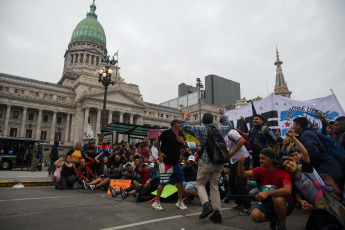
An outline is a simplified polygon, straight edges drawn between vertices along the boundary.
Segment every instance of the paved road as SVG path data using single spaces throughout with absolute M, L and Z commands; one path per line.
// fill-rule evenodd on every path
M 202 220 L 197 219 L 201 209 L 199 201 L 193 201 L 193 203 L 187 205 L 188 210 L 183 211 L 176 208 L 175 203 L 163 203 L 164 211 L 156 211 L 152 209 L 151 205 L 144 203 L 136 203 L 134 198 L 130 197 L 123 201 L 118 197 L 114 199 L 103 191 L 99 191 L 93 192 L 89 190 L 67 190 L 63 191 L 55 190 L 53 186 L 37 186 L 18 189 L 7 187 L 0 188 L 0 229 L 4 230 L 23 229 L 102 229 L 171 229 L 184 230 L 193 229 L 197 230 L 210 229 L 268 229 L 268 223 L 254 224 L 248 216 L 238 216 L 238 212 L 229 209 L 233 203 L 221 205 L 226 209 L 222 211 L 223 219 L 223 224 L 213 224 L 208 219 Z M 303 229 L 308 214 L 297 208 L 288 219 L 287 227 L 294 230 Z
M 48 177 L 48 174 L 47 167 L 43 167 L 43 170 L 41 171 L 31 172 L 26 170 L 26 168 L 24 168 L 24 172 L 23 170 L 22 172 L 20 168 L 15 168 L 11 170 L 0 170 L 0 181 L 52 181 L 51 177 Z

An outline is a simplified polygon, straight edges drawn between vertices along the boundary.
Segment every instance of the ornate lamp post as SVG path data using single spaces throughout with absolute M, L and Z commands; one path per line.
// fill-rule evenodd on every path
M 117 74 L 116 67 L 117 66 L 115 66 L 118 61 L 113 58 L 112 60 L 109 60 L 109 56 L 104 56 L 106 57 L 102 57 L 102 62 L 105 63 L 105 69 L 100 69 L 99 72 L 99 77 L 98 81 L 104 85 L 105 89 L 104 93 L 103 108 L 101 114 L 101 130 L 104 128 L 105 124 L 106 105 L 107 95 L 107 89 L 110 84 L 114 85 L 116 80 L 112 81 L 111 77 L 113 70 L 114 67 Z
M 199 113 L 200 127 L 201 125 L 201 90 L 203 87 L 203 85 L 200 79 L 201 78 L 196 78 L 197 81 L 196 86 L 198 88 L 199 96 L 198 94 L 199 99 L 198 97 L 199 103 Z

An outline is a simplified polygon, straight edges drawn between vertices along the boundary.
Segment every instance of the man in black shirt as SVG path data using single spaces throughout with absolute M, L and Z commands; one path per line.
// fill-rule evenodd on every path
M 159 164 L 160 174 L 160 184 L 157 190 L 157 196 L 155 201 L 152 205 L 154 209 L 162 211 L 163 209 L 160 204 L 160 197 L 164 187 L 167 183 L 173 184 L 177 187 L 178 191 L 178 201 L 176 204 L 177 207 L 183 210 L 187 209 L 182 200 L 184 191 L 183 186 L 183 172 L 181 167 L 179 163 L 180 152 L 180 148 L 184 145 L 184 138 L 181 127 L 182 120 L 173 120 L 171 123 L 171 129 L 166 130 L 162 132 L 158 139 L 156 146 L 158 150 L 159 154 L 159 158 L 160 166 Z

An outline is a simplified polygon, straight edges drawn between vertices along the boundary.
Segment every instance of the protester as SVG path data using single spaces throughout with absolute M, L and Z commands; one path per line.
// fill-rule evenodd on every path
M 175 184 L 178 190 L 178 201 L 175 205 L 182 210 L 186 210 L 187 208 L 182 200 L 184 191 L 183 186 L 183 172 L 181 167 L 179 163 L 179 150 L 185 144 L 184 138 L 181 127 L 182 120 L 173 120 L 171 123 L 171 128 L 162 132 L 158 139 L 156 146 L 158 150 L 159 154 L 159 158 L 160 166 L 159 164 L 160 174 L 160 184 L 157 190 L 157 196 L 155 201 L 152 205 L 154 209 L 162 211 L 163 209 L 160 203 L 160 197 L 164 187 L 170 182 L 170 184 Z
M 218 183 L 220 177 L 223 170 L 223 164 L 213 164 L 207 151 L 205 145 L 208 140 L 208 130 L 206 125 L 213 125 L 213 114 L 209 113 L 204 113 L 202 119 L 202 123 L 206 126 L 195 126 L 189 125 L 189 117 L 191 116 L 190 112 L 184 113 L 184 120 L 181 126 L 185 132 L 186 132 L 197 138 L 204 149 L 199 164 L 197 178 L 197 184 L 199 196 L 203 207 L 202 213 L 200 214 L 199 219 L 204 219 L 212 213 L 214 215 L 210 216 L 210 220 L 216 223 L 222 223 L 222 218 L 220 212 L 221 207 L 219 190 Z M 232 126 L 227 117 L 223 115 L 225 114 L 224 109 L 219 109 L 219 113 L 223 116 L 223 119 L 225 119 L 224 126 L 222 125 L 216 126 L 222 136 L 225 137 L 232 127 Z M 212 205 L 210 204 L 205 187 L 208 180 L 210 180 L 210 190 Z
M 101 157 L 98 159 L 101 160 L 103 159 L 103 157 L 107 157 L 109 158 L 112 154 L 112 150 L 110 146 L 109 147 L 108 142 L 106 138 L 103 138 L 102 143 L 98 146 L 97 151 L 98 154 L 102 153 Z
M 50 156 L 49 154 L 50 162 L 49 172 L 48 174 L 49 176 L 53 175 L 56 169 L 55 164 L 54 166 L 55 161 L 57 161 L 59 159 L 58 152 L 59 141 L 54 141 L 54 145 L 51 149 Z
M 225 203 L 229 203 L 230 199 L 232 199 L 232 196 L 231 191 L 229 187 L 230 169 L 229 163 L 225 163 L 227 164 L 224 164 L 224 168 L 220 178 L 219 181 L 219 189 L 220 197 L 223 201 Z
M 249 169 L 250 161 L 250 155 L 248 151 L 243 144 L 247 141 L 239 134 L 238 130 L 232 129 L 225 138 L 225 142 L 226 142 L 230 157 L 230 167 L 229 188 L 230 190 L 236 205 L 232 208 L 235 210 L 241 210 L 240 215 L 250 215 L 251 201 L 248 195 L 248 191 L 246 190 L 247 180 L 246 178 L 242 178 L 238 176 L 238 157 L 242 155 L 246 157 L 244 164 L 244 169 L 247 170 Z
M 293 201 L 291 195 L 292 187 L 291 178 L 288 172 L 277 166 L 278 162 L 276 159 L 276 152 L 270 148 L 265 148 L 260 151 L 260 167 L 257 167 L 249 171 L 244 171 L 243 163 L 246 161 L 246 157 L 242 155 L 238 157 L 239 164 L 238 165 L 238 173 L 239 177 L 248 178 L 254 177 L 257 180 L 261 180 L 263 186 L 255 197 L 262 202 L 251 211 L 251 219 L 255 222 L 259 223 L 261 222 L 270 221 L 270 229 L 276 229 L 277 221 L 279 224 L 279 230 L 283 230 L 286 229 L 286 217 L 292 213 L 293 209 Z M 266 191 L 263 189 L 269 189 Z
M 194 200 L 194 197 L 198 197 L 197 187 L 196 182 L 197 175 L 197 171 L 194 166 L 193 168 L 194 161 L 195 159 L 193 155 L 190 155 L 188 160 L 187 163 L 188 164 L 183 164 L 182 166 L 184 177 L 183 188 L 184 186 L 184 199 L 183 201 L 185 204 L 190 203 Z
M 253 165 L 254 168 L 260 166 L 260 160 L 259 155 L 261 150 L 267 147 L 271 147 L 275 150 L 277 151 L 281 140 L 281 138 L 276 135 L 271 129 L 263 125 L 265 121 L 262 115 L 254 115 L 253 118 L 253 122 L 252 122 L 254 127 L 250 130 L 249 137 L 251 139 L 253 147 L 252 151 Z
M 70 149 L 67 153 L 67 155 L 71 156 L 71 160 L 73 164 L 75 164 L 76 167 L 79 167 L 81 158 L 82 158 L 81 142 L 77 142 L 75 148 Z
M 316 169 L 319 174 L 327 174 L 333 177 L 334 181 L 340 188 L 344 188 L 344 180 L 341 166 L 338 162 L 333 155 L 327 153 L 326 147 L 317 135 L 312 129 L 308 127 L 308 119 L 305 117 L 298 117 L 293 120 L 293 124 L 292 128 L 295 133 L 299 135 L 299 140 L 307 150 L 310 160 L 312 166 Z
M 295 136 L 293 130 L 289 130 L 286 135 L 293 141 L 300 150 L 302 154 L 302 164 L 297 164 L 295 159 L 291 157 L 283 157 L 281 160 L 281 166 L 291 173 L 293 182 L 298 191 L 294 194 L 296 194 L 296 201 L 301 204 L 302 208 L 306 210 L 312 210 L 307 223 L 306 229 L 327 229 L 327 227 L 333 224 L 338 224 L 341 230 L 341 225 L 332 212 L 329 213 L 324 205 L 319 205 L 318 201 L 322 202 L 320 199 L 323 193 L 320 186 L 326 186 L 322 180 L 317 172 L 310 163 L 310 161 L 308 153 L 304 146 L 301 144 Z M 341 206 L 340 202 L 337 202 L 336 206 Z M 315 185 L 316 182 L 319 185 Z
M 61 174 L 61 178 L 59 182 L 57 183 L 56 184 L 56 188 L 61 190 L 65 190 L 67 188 L 74 188 L 74 184 L 76 181 L 78 176 L 78 172 L 76 167 L 74 163 L 72 163 L 71 157 L 70 155 L 66 155 L 64 158 L 62 157 L 54 163 L 55 167 L 62 167 Z
M 38 143 L 35 143 L 34 148 L 32 151 L 32 160 L 31 164 L 30 171 L 33 172 L 37 171 L 38 160 L 39 152 L 38 147 Z
M 79 169 L 78 167 L 79 183 L 83 185 L 86 190 L 87 188 L 86 182 L 87 183 L 88 183 L 94 180 L 95 180 L 95 175 L 94 175 L 92 170 L 90 167 L 94 164 L 94 160 L 86 155 L 83 156 L 85 157 L 81 159 L 80 164 L 81 162 Z M 87 162 L 86 163 L 86 158 L 89 161 Z

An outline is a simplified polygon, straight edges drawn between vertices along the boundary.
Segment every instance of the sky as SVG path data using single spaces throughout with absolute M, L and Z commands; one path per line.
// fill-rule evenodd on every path
M 112 54 L 119 50 L 119 63 L 121 75 L 126 82 L 139 85 L 144 101 L 158 104 L 177 97 L 179 83 L 195 85 L 198 77 L 204 82 L 204 77 L 213 74 L 241 83 L 241 96 L 250 99 L 258 96 L 265 97 L 272 93 L 274 89 L 276 68 L 274 64 L 276 57 L 276 46 L 278 47 L 283 73 L 289 89 L 293 92 L 292 99 L 305 100 L 331 95 L 331 88 L 345 109 L 345 0 L 288 0 L 187 0 L 96 0 L 98 20 L 106 32 L 108 54 Z M 57 83 L 61 77 L 63 69 L 64 55 L 71 38 L 72 33 L 77 24 L 85 18 L 92 0 L 0 0 L 0 72 L 50 82 Z

